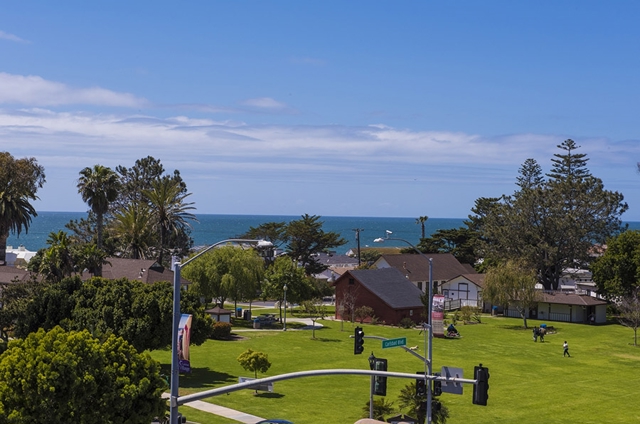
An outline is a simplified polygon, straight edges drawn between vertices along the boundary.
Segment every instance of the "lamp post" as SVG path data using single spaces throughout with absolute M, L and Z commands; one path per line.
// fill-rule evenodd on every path
M 373 414 L 374 406 L 373 408 L 374 400 L 374 395 L 373 397 L 374 391 L 375 377 L 372 375 L 370 378 L 370 405 L 369 412 L 370 414 L 369 419 L 374 419 Z M 368 359 L 370 367 L 370 370 L 374 370 L 376 358 L 372 352 Z
M 394 240 L 404 242 L 412 248 L 421 256 L 428 260 L 429 264 L 429 296 L 427 324 L 428 332 L 428 345 L 427 356 L 425 366 L 425 372 L 427 376 L 432 376 L 432 352 L 433 336 L 432 315 L 433 291 L 432 258 L 428 257 L 407 240 L 400 238 L 390 237 L 392 232 L 387 229 L 385 238 L 377 238 L 373 241 L 380 244 L 386 240 Z M 427 379 L 427 396 L 426 415 L 427 417 L 426 424 L 432 424 L 432 391 L 431 380 Z
M 172 339 L 171 381 L 170 382 L 170 424 L 178 424 L 178 406 L 179 384 L 179 360 L 177 347 L 178 341 L 179 324 L 181 316 L 180 305 L 180 299 L 181 277 L 180 275 L 181 269 L 205 253 L 220 245 L 232 243 L 247 244 L 261 248 L 273 248 L 273 243 L 263 240 L 239 239 L 228 239 L 216 243 L 205 248 L 192 257 L 180 264 L 178 256 L 172 256 L 172 261 L 174 274 L 173 279 L 173 316 Z
M 286 282 L 283 287 L 284 297 L 284 316 L 283 331 L 286 331 L 286 324 L 287 306 L 286 295 L 287 291 L 287 287 Z

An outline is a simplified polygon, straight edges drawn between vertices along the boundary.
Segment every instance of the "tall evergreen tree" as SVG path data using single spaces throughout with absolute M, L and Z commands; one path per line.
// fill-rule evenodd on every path
M 491 200 L 484 199 L 476 204 L 482 207 L 473 222 L 481 233 L 481 250 L 486 260 L 524 260 L 536 269 L 538 278 L 546 289 L 557 289 L 563 270 L 570 267 L 586 266 L 590 260 L 589 251 L 594 243 L 604 243 L 607 238 L 617 233 L 623 228 L 621 216 L 628 208 L 621 193 L 605 190 L 601 180 L 592 176 L 586 166 L 588 160 L 585 154 L 579 154 L 574 151 L 579 148 L 573 140 L 567 140 L 557 147 L 563 151 L 553 156 L 551 170 L 546 181 L 541 178 L 541 172 L 534 160 L 527 160 L 521 168 L 517 182 L 519 189 L 513 195 Z

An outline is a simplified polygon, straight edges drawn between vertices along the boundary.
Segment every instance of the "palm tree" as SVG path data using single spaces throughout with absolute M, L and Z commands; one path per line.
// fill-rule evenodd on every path
M 421 239 L 424 239 L 425 237 L 425 224 L 428 219 L 428 216 L 420 216 L 420 217 L 416 219 L 416 224 L 422 225 L 421 226 Z
M 19 235 L 23 228 L 27 232 L 33 216 L 37 216 L 35 209 L 29 202 L 29 198 L 33 199 L 36 197 L 13 195 L 5 190 L 0 193 L 0 265 L 6 264 L 6 243 L 10 232 L 14 232 Z
M 44 252 L 40 266 L 39 272 L 47 281 L 54 282 L 59 282 L 65 277 L 71 276 L 74 271 L 74 261 L 71 252 L 71 242 L 66 232 L 62 231 L 52 232 L 48 235 L 47 243 L 49 246 Z
M 44 168 L 36 163 L 35 158 L 24 158 L 16 160 L 7 152 L 0 152 L 0 265 L 4 265 L 6 261 L 6 243 L 9 235 L 12 231 L 19 236 L 23 229 L 27 233 L 32 220 L 37 214 L 35 208 L 30 204 L 30 200 L 37 200 L 36 192 L 45 182 Z
M 117 174 L 107 167 L 95 164 L 93 168 L 87 167 L 80 171 L 80 177 L 77 184 L 78 191 L 81 195 L 83 200 L 90 206 L 91 210 L 96 216 L 97 238 L 96 243 L 98 248 L 102 248 L 102 238 L 104 222 L 104 215 L 108 212 L 110 203 L 114 201 L 117 197 L 120 184 Z M 99 268 L 96 275 L 101 277 L 101 271 Z
M 110 228 L 114 236 L 117 240 L 119 250 L 123 253 L 124 257 L 135 259 L 146 259 L 153 246 L 154 240 L 154 234 L 152 229 L 150 212 L 146 204 L 130 204 L 115 213 Z
M 195 210 L 194 203 L 186 203 L 185 200 L 192 193 L 186 193 L 184 187 L 177 181 L 169 177 L 164 177 L 153 182 L 151 190 L 145 190 L 144 193 L 150 204 L 156 227 L 160 234 L 160 245 L 158 262 L 162 264 L 164 251 L 169 249 L 168 243 L 171 235 L 177 236 L 190 225 L 188 220 L 193 220 L 197 222 L 196 216 L 188 211 Z

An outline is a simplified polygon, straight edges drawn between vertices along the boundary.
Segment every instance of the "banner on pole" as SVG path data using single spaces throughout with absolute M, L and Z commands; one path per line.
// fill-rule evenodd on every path
M 192 315 L 188 314 L 182 314 L 179 322 L 178 341 L 178 345 L 179 373 L 191 373 L 190 362 L 189 346 L 190 344 L 190 333 L 192 325 Z
M 433 297 L 432 310 L 431 323 L 432 327 L 433 335 L 439 337 L 444 337 L 444 303 L 445 297 L 442 295 L 435 295 L 434 293 Z

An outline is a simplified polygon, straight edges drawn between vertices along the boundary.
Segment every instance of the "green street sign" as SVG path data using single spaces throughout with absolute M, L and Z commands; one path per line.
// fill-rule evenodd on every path
M 388 348 L 404 346 L 406 345 L 406 338 L 397 338 L 395 339 L 391 339 L 382 341 L 382 347 L 383 349 Z

